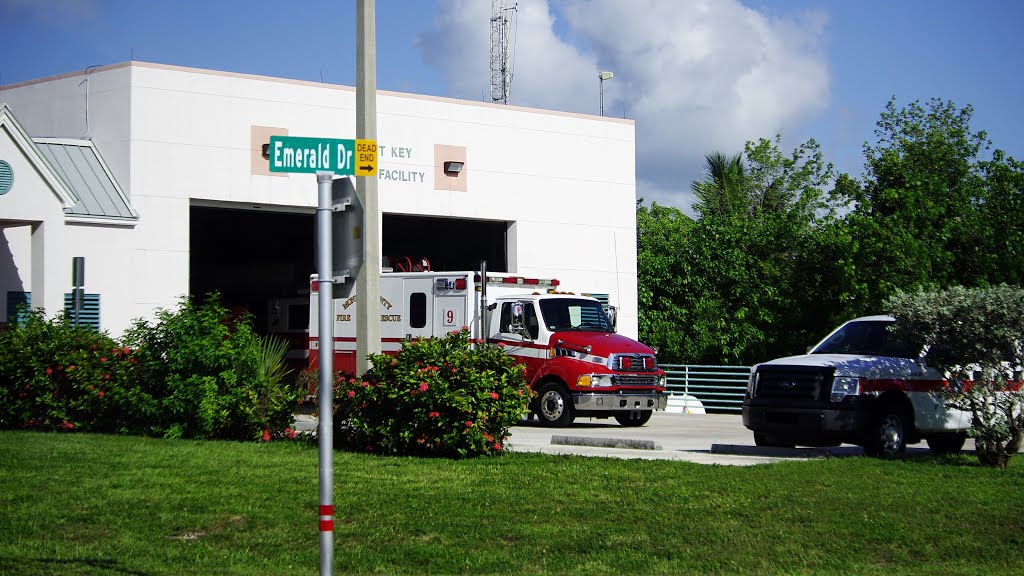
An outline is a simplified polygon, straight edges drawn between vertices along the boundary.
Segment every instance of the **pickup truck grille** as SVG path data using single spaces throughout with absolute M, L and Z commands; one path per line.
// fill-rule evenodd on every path
M 755 393 L 755 398 L 762 399 L 818 400 L 824 398 L 830 393 L 833 379 L 834 368 L 828 368 L 793 366 L 761 366 L 758 370 L 758 378 Z
M 659 379 L 657 375 L 626 375 L 618 374 L 611 377 L 615 386 L 629 386 L 650 387 L 658 385 Z

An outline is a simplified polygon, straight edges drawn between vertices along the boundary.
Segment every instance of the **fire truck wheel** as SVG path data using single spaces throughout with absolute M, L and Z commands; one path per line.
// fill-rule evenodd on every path
M 650 419 L 653 413 L 651 410 L 645 410 L 641 411 L 617 412 L 613 416 L 619 424 L 625 427 L 640 427 L 647 423 Z
M 898 457 L 905 453 L 906 445 L 908 420 L 903 410 L 892 404 L 882 406 L 876 414 L 863 445 L 865 453 L 869 456 L 885 458 Z
M 537 407 L 537 415 L 542 424 L 551 426 L 564 427 L 572 423 L 574 418 L 571 399 L 562 386 L 554 382 L 550 382 L 541 387 L 538 396 Z

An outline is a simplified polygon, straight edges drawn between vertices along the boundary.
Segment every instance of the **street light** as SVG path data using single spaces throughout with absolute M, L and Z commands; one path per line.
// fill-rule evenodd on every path
M 604 108 L 603 85 L 604 81 L 611 79 L 615 76 L 611 71 L 604 71 L 599 73 L 600 89 L 600 115 L 604 117 Z

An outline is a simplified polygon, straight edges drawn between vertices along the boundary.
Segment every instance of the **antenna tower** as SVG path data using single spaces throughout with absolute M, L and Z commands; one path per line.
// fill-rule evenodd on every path
M 509 19 L 506 12 L 516 10 L 516 4 L 511 8 L 506 8 L 506 0 L 492 0 L 492 13 L 490 21 L 490 95 L 493 103 L 508 104 L 512 74 L 509 65 L 508 51 L 509 39 Z

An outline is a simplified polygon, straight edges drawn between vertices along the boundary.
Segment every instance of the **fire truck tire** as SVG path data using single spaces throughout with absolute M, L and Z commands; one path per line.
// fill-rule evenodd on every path
M 548 382 L 541 387 L 538 394 L 537 407 L 536 413 L 541 424 L 549 426 L 565 427 L 571 424 L 574 418 L 572 403 L 570 396 L 560 384 L 553 382 Z
M 652 416 L 653 412 L 652 410 L 644 410 L 642 411 L 616 412 L 613 416 L 619 424 L 625 427 L 638 427 L 642 426 L 648 422 Z
M 910 423 L 904 410 L 893 404 L 884 404 L 879 408 L 874 417 L 865 437 L 863 447 L 866 455 L 874 457 L 889 458 L 902 456 L 905 452 L 908 430 Z
M 945 435 L 933 436 L 926 438 L 927 445 L 932 452 L 939 454 L 951 454 L 960 453 L 965 443 L 967 437 L 963 434 L 949 434 Z

